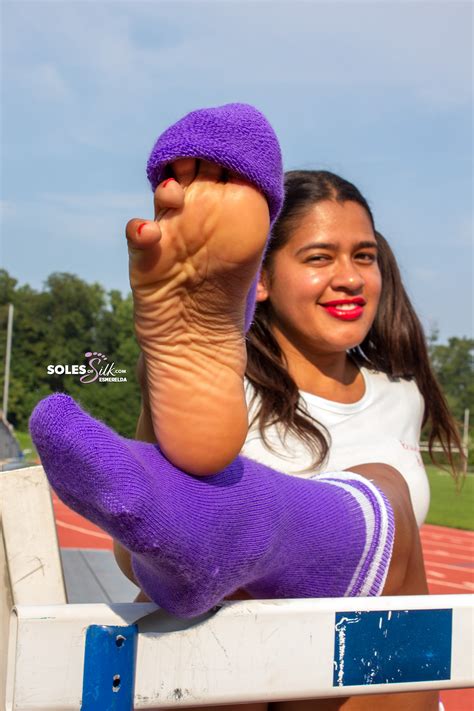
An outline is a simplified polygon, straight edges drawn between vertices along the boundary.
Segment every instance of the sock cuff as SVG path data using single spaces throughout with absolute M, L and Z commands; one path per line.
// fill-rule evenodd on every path
M 153 191 L 164 178 L 164 170 L 167 164 L 179 158 L 192 157 L 206 159 L 234 171 L 258 187 L 266 196 L 269 207 L 271 223 L 275 222 L 283 202 L 283 169 L 281 152 L 278 140 L 273 129 L 263 114 L 251 105 L 240 103 L 233 103 L 218 107 L 201 109 L 189 113 L 162 133 L 154 145 L 147 163 L 147 175 Z
M 395 528 L 393 511 L 387 497 L 369 480 L 355 473 L 347 472 L 327 473 L 317 477 L 318 481 L 324 481 L 340 488 L 351 494 L 361 510 L 365 525 L 365 542 L 363 552 L 355 571 L 344 595 L 349 597 L 364 596 L 376 596 L 381 595 L 387 576 L 393 548 Z

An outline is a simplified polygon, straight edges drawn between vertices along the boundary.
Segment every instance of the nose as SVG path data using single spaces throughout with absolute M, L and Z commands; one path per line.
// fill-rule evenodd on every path
M 338 261 L 335 266 L 336 266 L 332 280 L 331 285 L 334 290 L 341 290 L 349 292 L 360 292 L 366 282 L 356 263 L 355 265 L 352 260 L 348 259 L 349 260 Z

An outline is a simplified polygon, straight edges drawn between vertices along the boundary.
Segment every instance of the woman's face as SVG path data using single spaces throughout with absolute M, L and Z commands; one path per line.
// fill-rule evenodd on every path
M 313 206 L 298 223 L 286 245 L 274 254 L 270 273 L 263 269 L 256 300 L 269 299 L 272 305 L 274 330 L 296 346 L 312 353 L 339 353 L 356 346 L 364 340 L 375 318 L 381 293 L 381 276 L 377 261 L 377 244 L 370 219 L 365 209 L 357 203 L 351 201 L 341 202 L 326 200 Z

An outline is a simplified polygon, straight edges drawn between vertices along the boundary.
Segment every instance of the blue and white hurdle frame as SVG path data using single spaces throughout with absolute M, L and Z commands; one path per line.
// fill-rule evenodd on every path
M 193 620 L 179 619 L 150 604 L 24 604 L 18 599 L 10 614 L 4 683 L 5 711 L 119 711 L 312 698 L 469 687 L 474 684 L 473 654 L 474 636 L 473 598 L 469 595 L 230 601 Z M 3 523 L 3 540 L 8 539 L 8 514 Z

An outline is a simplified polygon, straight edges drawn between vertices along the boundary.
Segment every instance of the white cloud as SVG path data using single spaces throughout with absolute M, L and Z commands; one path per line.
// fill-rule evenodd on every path
M 384 111 L 424 110 L 447 111 L 471 106 L 469 7 L 464 3 L 376 2 L 276 2 L 249 1 L 101 2 L 38 1 L 34 3 L 19 0 L 5 3 L 3 36 L 4 95 L 17 111 L 31 110 L 40 129 L 43 150 L 51 155 L 62 151 L 70 155 L 78 146 L 102 152 L 130 147 L 130 135 L 145 155 L 154 139 L 167 125 L 197 106 L 236 100 L 250 101 L 265 111 L 283 138 L 295 121 L 301 125 L 315 122 L 315 111 L 329 112 L 334 95 L 347 101 L 337 110 L 350 113 L 352 107 L 365 106 L 366 121 Z M 7 124 L 16 122 L 9 114 Z
M 39 2 L 35 5 L 19 1 L 6 13 L 7 35 L 23 39 L 7 42 L 6 63 L 19 63 L 26 68 L 48 56 L 48 66 L 56 66 L 56 76 L 66 72 L 77 85 L 84 81 L 87 91 L 99 92 L 98 100 L 107 100 L 119 90 L 125 100 L 139 99 L 145 91 L 161 97 L 166 90 L 192 86 L 197 82 L 254 85 L 307 85 L 309 91 L 319 86 L 369 86 L 373 84 L 416 92 L 420 100 L 449 105 L 469 101 L 471 96 L 470 53 L 471 48 L 470 21 L 472 9 L 468 3 L 380 2 L 221 2 L 120 2 L 72 3 Z M 132 109 L 140 110 L 138 102 Z
M 16 216 L 20 213 L 19 212 L 17 206 L 11 201 L 5 200 L 0 200 L 0 214 L 2 221 Z
M 2 32 L 5 195 L 9 198 L 3 221 L 18 235 L 8 248 L 14 274 L 29 266 L 31 275 L 80 268 L 81 254 L 92 252 L 97 276 L 103 283 L 118 283 L 125 271 L 122 252 L 124 226 L 129 217 L 151 215 L 151 198 L 144 176 L 144 162 L 154 138 L 170 123 L 195 106 L 234 100 L 252 101 L 266 112 L 278 131 L 286 158 L 295 167 L 324 165 L 354 179 L 373 199 L 376 215 L 384 215 L 388 235 L 399 245 L 403 262 L 421 265 L 407 274 L 426 311 L 463 333 L 463 313 L 450 301 L 469 280 L 458 276 L 468 261 L 463 255 L 472 231 L 472 217 L 466 217 L 465 178 L 469 158 L 467 119 L 472 107 L 471 70 L 471 4 L 441 0 L 427 3 L 407 0 L 279 2 L 275 0 L 160 1 L 142 2 L 88 0 L 28 1 L 2 2 L 3 26 Z M 455 290 L 446 289 L 441 300 L 436 273 L 444 263 L 445 283 L 461 283 Z M 124 188 L 123 194 L 103 191 L 101 186 Z M 59 194 L 63 190 L 82 189 L 84 194 Z M 105 256 L 116 253 L 116 267 Z
M 133 217 L 143 217 L 150 220 L 153 214 L 151 195 L 113 194 L 108 192 L 91 195 L 66 195 L 46 196 L 40 207 L 37 202 L 37 220 L 41 221 L 43 227 L 49 225 L 52 238 L 60 238 L 63 234 L 74 243 L 74 248 L 80 249 L 86 245 L 107 244 L 116 245 L 121 242 L 125 243 L 125 224 Z
M 105 191 L 87 194 L 48 192 L 36 194 L 18 202 L 8 201 L 1 230 L 4 236 L 2 265 L 22 283 L 28 283 L 35 288 L 40 288 L 47 275 L 53 272 L 68 272 L 77 274 L 89 282 L 97 280 L 107 289 L 118 288 L 125 293 L 129 291 L 128 278 L 128 262 L 125 225 L 133 217 L 153 218 L 152 193 L 139 194 L 131 192 L 116 193 Z
M 131 205 L 141 205 L 144 201 L 144 193 L 114 193 L 105 191 L 101 193 L 84 194 L 70 193 L 54 193 L 48 192 L 40 193 L 36 201 L 38 205 L 53 206 L 66 210 L 70 210 L 75 212 L 100 210 L 123 209 Z M 151 193 L 146 197 L 151 204 Z
M 42 63 L 32 67 L 29 72 L 24 72 L 22 77 L 24 86 L 28 88 L 32 94 L 43 101 L 70 102 L 74 95 L 71 88 L 63 76 L 60 68 L 50 63 Z

